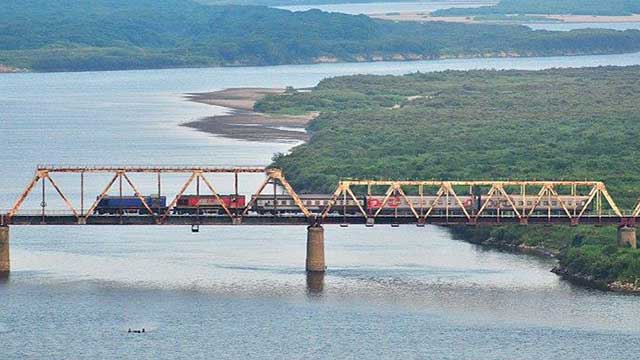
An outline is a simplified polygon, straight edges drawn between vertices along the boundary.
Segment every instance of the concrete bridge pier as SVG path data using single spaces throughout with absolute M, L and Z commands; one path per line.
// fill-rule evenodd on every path
M 636 228 L 634 227 L 622 226 L 618 228 L 617 239 L 618 245 L 622 247 L 630 247 L 636 250 L 637 246 Z
M 307 228 L 307 241 L 306 264 L 306 270 L 309 272 L 325 272 L 326 268 L 325 264 L 324 245 L 324 227 L 317 225 L 312 225 Z
M 10 270 L 10 263 L 9 240 L 9 226 L 0 226 L 0 276 L 3 274 L 8 274 Z

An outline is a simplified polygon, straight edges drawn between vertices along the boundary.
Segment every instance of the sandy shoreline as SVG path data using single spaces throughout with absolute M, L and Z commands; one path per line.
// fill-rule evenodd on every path
M 471 16 L 466 17 L 462 16 L 458 17 L 435 17 L 426 12 L 392 12 L 386 13 L 369 14 L 370 17 L 379 19 L 395 21 L 433 22 L 434 21 L 468 23 L 493 23 L 502 21 L 477 21 Z M 556 23 L 629 23 L 640 22 L 640 14 L 625 16 L 598 16 L 576 15 L 549 15 L 527 14 L 525 16 L 545 18 Z M 545 21 L 532 21 L 528 22 L 522 22 L 523 24 L 532 23 L 542 23 Z M 514 22 L 518 22 L 516 19 Z
M 27 72 L 27 69 L 22 69 L 0 64 L 0 74 L 7 73 L 20 73 Z
M 181 125 L 209 133 L 225 137 L 250 141 L 271 142 L 295 142 L 308 140 L 309 136 L 304 130 L 307 124 L 314 118 L 316 114 L 310 114 L 301 116 L 271 115 L 253 112 L 254 103 L 268 95 L 284 94 L 284 89 L 274 88 L 233 88 L 214 92 L 186 94 L 186 98 L 192 101 L 232 109 L 231 113 L 223 115 L 213 116 L 182 124 Z

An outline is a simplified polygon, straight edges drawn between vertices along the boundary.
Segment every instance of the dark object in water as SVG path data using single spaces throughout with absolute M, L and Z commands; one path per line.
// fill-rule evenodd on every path
M 134 329 L 133 331 L 130 327 L 128 330 L 128 333 L 145 333 L 145 328 L 140 329 L 136 330 Z

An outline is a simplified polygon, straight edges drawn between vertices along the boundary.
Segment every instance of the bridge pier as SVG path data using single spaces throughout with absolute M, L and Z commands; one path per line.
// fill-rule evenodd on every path
M 617 239 L 618 245 L 622 247 L 630 247 L 636 250 L 637 246 L 636 229 L 635 227 L 622 226 L 618 228 Z
M 306 264 L 306 271 L 311 272 L 325 272 L 326 268 L 325 264 L 324 243 L 324 227 L 317 225 L 312 225 L 307 228 L 307 241 Z
M 0 275 L 4 274 L 8 274 L 10 271 L 10 262 L 9 241 L 9 235 L 10 235 L 8 226 L 0 226 Z

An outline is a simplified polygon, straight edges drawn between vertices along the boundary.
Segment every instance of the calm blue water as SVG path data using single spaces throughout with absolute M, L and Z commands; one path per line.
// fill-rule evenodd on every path
M 468 0 L 447 0 L 445 1 L 397 2 L 383 3 L 385 2 L 369 3 L 333 4 L 313 5 L 306 5 L 284 6 L 278 8 L 280 8 L 292 11 L 306 11 L 312 9 L 317 9 L 328 12 L 337 12 L 357 15 L 360 14 L 377 14 L 391 12 L 423 12 L 428 13 L 439 9 L 452 8 L 467 8 L 494 5 L 498 1 Z
M 578 359 L 635 359 L 640 341 L 640 298 L 572 287 L 549 272 L 552 262 L 482 249 L 454 240 L 444 228 L 326 227 L 328 273 L 323 279 L 307 278 L 304 273 L 305 229 L 301 227 L 204 227 L 197 235 L 182 227 L 12 227 L 11 232 L 13 271 L 9 279 L 0 283 L 0 341 L 3 359 L 128 358 L 351 358 L 530 359 L 551 358 Z M 553 67 L 640 64 L 640 54 L 606 56 L 432 61 L 397 63 L 336 64 L 250 68 L 227 68 L 48 74 L 14 74 L 0 77 L 0 142 L 4 156 L 0 157 L 0 208 L 8 208 L 39 163 L 102 164 L 188 164 L 237 165 L 266 164 L 274 152 L 285 151 L 295 144 L 252 143 L 215 137 L 177 126 L 184 122 L 226 110 L 183 101 L 182 93 L 245 86 L 312 86 L 324 77 L 357 73 L 393 74 L 450 69 L 497 68 L 539 69 Z M 77 177 L 59 178 L 60 183 L 77 204 Z M 139 178 L 142 192 L 153 192 L 154 179 Z M 243 179 L 243 191 L 253 190 L 259 177 Z M 95 178 L 87 191 L 99 189 L 107 179 Z M 166 192 L 174 191 L 181 178 L 169 178 Z M 145 327 L 146 334 L 128 334 L 126 329 Z M 35 197 L 25 206 L 35 208 L 40 200 Z M 49 205 L 61 207 L 50 194 Z M 218 182 L 222 192 L 231 189 Z

